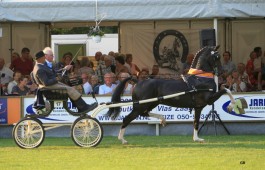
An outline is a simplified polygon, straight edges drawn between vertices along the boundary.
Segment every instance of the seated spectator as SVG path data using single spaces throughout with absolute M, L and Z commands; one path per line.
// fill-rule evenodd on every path
M 154 78 L 160 78 L 158 77 L 159 71 L 159 66 L 157 65 L 153 65 L 152 69 L 152 73 L 150 74 L 149 78 L 153 79 Z
M 83 92 L 84 90 L 83 94 L 89 95 L 88 94 L 92 93 L 93 90 L 92 89 L 91 83 L 90 85 L 89 81 L 90 75 L 87 73 L 82 73 L 81 75 L 83 82 L 83 86 L 82 84 L 83 88 Z
M 233 87 L 233 78 L 231 74 L 227 76 L 225 82 L 222 84 L 221 85 L 220 89 L 222 89 L 226 88 L 232 91 Z
M 19 83 L 15 86 L 14 86 L 12 90 L 12 94 L 15 94 L 21 96 L 26 96 L 31 94 L 30 88 L 27 87 L 28 79 L 27 77 L 23 76 L 20 78 L 19 79 Z
M 32 72 L 34 64 L 33 63 L 32 59 L 30 59 L 30 51 L 27 47 L 23 48 L 21 52 L 21 56 L 20 57 L 15 59 L 11 62 L 10 69 L 14 71 L 20 71 L 22 75 L 30 75 L 31 71 Z
M 15 86 L 19 83 L 19 79 L 20 79 L 22 75 L 21 76 L 21 72 L 17 71 L 15 73 L 14 71 L 13 77 L 13 81 L 10 81 L 8 84 L 7 90 L 8 94 L 12 94 L 12 90 L 14 86 Z
M 239 77 L 241 80 L 242 81 L 246 84 L 247 88 L 247 90 L 248 92 L 253 90 L 251 89 L 253 88 L 250 82 L 248 75 L 245 71 L 245 64 L 243 63 L 238 63 L 237 68 L 237 72 L 238 70 Z
M 104 76 L 104 84 L 99 86 L 99 95 L 108 94 L 112 94 L 114 89 L 115 89 L 117 85 L 112 83 L 112 77 L 113 77 L 111 73 L 106 73 Z
M 232 90 L 234 92 L 245 92 L 247 91 L 247 87 L 245 83 L 246 82 L 241 81 L 241 80 L 237 71 L 236 70 L 232 72 L 233 81 Z
M 147 71 L 145 70 L 141 70 L 143 71 L 140 71 L 138 75 L 138 79 L 139 81 L 144 80 L 149 78 L 149 75 Z
M 231 53 L 229 51 L 225 51 L 223 54 L 223 58 L 222 69 L 225 75 L 224 77 L 225 77 L 230 74 L 235 70 L 236 70 L 236 66 L 235 65 L 232 61 Z
M 123 90 L 123 94 L 132 94 L 133 86 L 133 85 L 128 82 L 130 81 L 127 81 L 125 87 L 124 92 Z M 118 77 L 119 77 L 119 80 L 120 82 L 125 79 L 131 76 L 127 73 L 125 73 L 121 72 Z
M 97 75 L 92 75 L 91 78 L 90 83 L 92 87 L 93 92 L 94 94 L 98 94 L 99 92 L 99 87 L 100 85 L 99 80 Z
M 0 58 L 0 86 L 1 92 L 0 90 L 0 95 L 7 95 L 7 87 L 8 83 L 12 80 L 13 76 L 13 71 L 7 67 L 5 65 L 5 60 L 2 58 Z

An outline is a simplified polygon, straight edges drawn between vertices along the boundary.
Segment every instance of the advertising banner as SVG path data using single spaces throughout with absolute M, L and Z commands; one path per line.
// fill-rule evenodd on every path
M 224 95 L 218 100 L 214 103 L 214 109 L 220 117 L 222 121 L 256 121 L 265 120 L 265 94 L 234 94 L 234 99 L 244 98 L 248 104 L 244 110 L 245 113 L 236 112 L 233 110 L 230 114 L 227 110 L 227 107 L 230 103 L 230 98 L 226 95 Z M 159 105 L 151 111 L 153 113 L 162 114 L 167 122 L 178 122 L 193 121 L 194 117 L 194 109 L 190 113 L 190 108 L 180 108 L 162 105 Z M 55 109 L 51 112 L 50 116 L 45 118 L 41 119 L 42 122 L 47 123 L 72 123 L 77 117 L 72 116 L 68 114 L 62 106 L 62 101 L 56 101 L 55 104 Z M 121 108 L 121 113 L 117 120 L 112 120 L 104 114 L 109 110 L 105 109 L 98 113 L 96 117 L 100 122 L 113 123 L 118 122 L 122 122 L 122 119 L 132 111 L 132 105 L 128 105 Z M 24 114 L 35 114 L 36 110 L 32 109 L 32 105 L 34 98 L 24 98 Z M 204 121 L 206 117 L 212 109 L 212 105 L 207 105 L 202 111 L 201 117 L 200 121 Z M 132 122 L 141 122 L 156 121 L 156 118 L 142 117 L 140 116 Z M 106 102 L 110 102 L 112 96 L 97 96 L 97 100 L 99 103 Z M 82 97 L 87 103 L 91 103 L 96 101 L 91 97 Z M 123 96 L 122 100 L 128 101 L 131 100 L 131 96 Z M 70 101 L 68 101 L 68 105 L 73 111 L 77 110 L 72 105 Z M 211 120 L 211 114 L 208 119 Z

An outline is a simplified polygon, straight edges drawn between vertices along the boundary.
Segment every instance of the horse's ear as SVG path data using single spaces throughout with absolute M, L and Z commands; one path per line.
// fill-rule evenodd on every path
M 219 49 L 220 45 L 216 45 L 218 46 L 215 46 L 214 50 L 217 51 Z

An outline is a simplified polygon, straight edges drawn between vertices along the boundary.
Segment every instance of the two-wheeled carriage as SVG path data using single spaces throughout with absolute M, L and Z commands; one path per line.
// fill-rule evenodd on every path
M 73 111 L 68 108 L 68 94 L 64 91 L 67 89 L 46 89 L 44 88 L 39 90 L 41 90 L 43 95 L 46 99 L 45 103 L 46 107 L 42 110 L 37 110 L 37 114 L 28 114 L 23 118 L 14 126 L 13 131 L 13 137 L 15 142 L 19 147 L 24 148 L 35 148 L 41 145 L 44 140 L 45 136 L 45 131 L 56 127 L 60 127 L 60 125 L 53 127 L 45 127 L 39 118 L 44 118 L 50 115 L 50 114 L 54 108 L 54 101 L 63 101 L 63 108 L 70 114 L 78 117 L 74 122 L 71 127 L 71 137 L 75 144 L 81 147 L 90 147 L 97 146 L 101 141 L 103 137 L 103 129 L 101 123 L 97 119 L 90 116 L 86 113 L 80 113 Z

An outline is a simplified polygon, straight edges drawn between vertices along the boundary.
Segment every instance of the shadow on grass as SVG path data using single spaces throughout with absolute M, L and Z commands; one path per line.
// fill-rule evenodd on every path
M 252 149 L 263 149 L 265 144 L 265 135 L 253 135 L 241 136 L 221 135 L 219 136 L 203 136 L 206 142 L 202 143 L 197 143 L 192 141 L 192 136 L 126 136 L 126 140 L 130 143 L 126 145 L 122 145 L 120 141 L 116 137 L 104 136 L 101 142 L 98 146 L 89 148 L 87 149 L 114 148 L 121 148 L 119 149 L 128 148 L 172 148 L 222 148 L 240 148 L 242 147 Z M 38 148 L 44 147 L 47 149 L 65 149 L 63 148 L 72 149 L 85 149 L 75 145 L 71 138 L 45 138 L 43 144 Z M 7 147 L 18 147 L 12 139 L 0 139 L 0 148 Z

